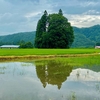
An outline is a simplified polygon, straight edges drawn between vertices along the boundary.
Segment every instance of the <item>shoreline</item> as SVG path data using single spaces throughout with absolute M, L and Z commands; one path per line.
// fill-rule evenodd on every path
M 93 53 L 91 54 L 71 54 L 57 55 L 31 55 L 17 56 L 0 56 L 0 62 L 5 61 L 13 61 L 17 60 L 15 61 L 22 60 L 32 60 L 43 59 L 52 58 L 56 58 L 60 57 L 61 58 L 66 57 L 64 58 L 69 57 L 81 57 L 94 56 L 100 55 L 99 53 Z

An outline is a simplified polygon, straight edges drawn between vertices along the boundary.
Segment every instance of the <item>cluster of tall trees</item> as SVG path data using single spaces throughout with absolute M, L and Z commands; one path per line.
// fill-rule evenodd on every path
M 61 9 L 60 9 L 58 13 L 59 14 L 49 14 L 49 16 L 47 12 L 45 9 L 44 13 L 41 18 L 38 22 L 36 31 L 35 44 L 34 44 L 36 48 L 69 48 L 72 44 L 74 40 L 73 28 L 71 27 L 70 23 L 69 23 L 67 18 L 63 16 L 63 13 Z

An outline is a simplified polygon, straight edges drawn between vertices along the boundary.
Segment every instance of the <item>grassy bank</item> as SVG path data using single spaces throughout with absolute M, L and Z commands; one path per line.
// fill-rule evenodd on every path
M 8 61 L 14 60 L 29 59 L 41 59 L 48 58 L 63 57 L 67 57 L 65 58 L 70 57 L 82 57 L 93 56 L 100 55 L 99 52 L 100 54 L 100 49 L 0 49 L 0 61 L 6 61 L 10 60 Z
M 33 55 L 60 55 L 75 54 L 89 54 L 100 53 L 100 49 L 0 49 L 0 56 L 18 56 Z

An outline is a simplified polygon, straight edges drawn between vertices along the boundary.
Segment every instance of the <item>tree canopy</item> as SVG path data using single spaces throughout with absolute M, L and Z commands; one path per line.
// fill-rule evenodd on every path
M 100 46 L 100 42 L 98 42 L 97 41 L 96 46 Z
M 74 37 L 73 30 L 67 18 L 63 16 L 63 13 L 61 9 L 60 9 L 58 13 L 59 14 L 52 14 L 48 15 L 46 10 L 43 15 L 39 21 L 38 22 L 36 31 L 35 46 L 35 47 L 40 48 L 69 48 L 73 42 L 74 41 Z
M 18 48 L 33 48 L 33 44 L 30 42 L 26 42 L 26 44 L 23 40 L 21 44 L 20 42 L 20 47 Z

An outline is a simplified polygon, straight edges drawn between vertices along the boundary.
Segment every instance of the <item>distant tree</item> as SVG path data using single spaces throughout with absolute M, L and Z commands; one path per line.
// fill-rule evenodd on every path
M 21 44 L 25 44 L 25 42 L 26 41 L 23 40 L 19 41 L 20 46 Z
M 31 42 L 28 42 L 20 44 L 20 47 L 18 48 L 33 48 L 33 44 Z
M 100 46 L 100 42 L 99 42 L 95 44 L 97 45 L 95 46 Z
M 61 9 L 60 9 L 58 14 L 63 15 L 63 13 Z
M 69 48 L 74 40 L 74 36 L 72 27 L 71 27 L 70 23 L 69 23 L 67 18 L 63 16 L 62 10 L 60 9 L 58 14 L 50 14 L 48 17 L 46 12 L 45 14 L 44 12 L 44 14 L 40 20 L 39 21 L 38 25 L 37 26 L 36 36 L 35 41 L 35 47 L 40 48 Z M 43 24 L 41 25 L 42 20 L 45 24 Z M 46 17 L 43 18 L 43 16 L 44 16 Z M 45 18 L 45 22 L 44 20 Z

